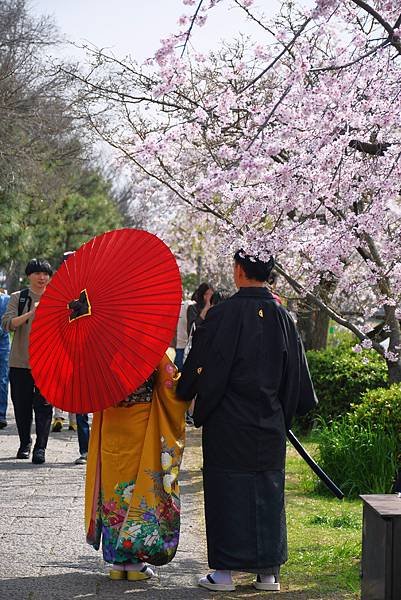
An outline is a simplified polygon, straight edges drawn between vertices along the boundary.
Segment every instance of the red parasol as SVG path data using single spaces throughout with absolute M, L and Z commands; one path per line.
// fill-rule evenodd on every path
M 64 410 L 80 413 L 94 412 L 112 406 L 125 398 L 148 378 L 158 364 L 172 339 L 176 327 L 182 295 L 179 271 L 173 255 L 167 246 L 154 235 L 140 230 L 122 229 L 108 232 L 89 241 L 63 263 L 48 285 L 40 301 L 32 326 L 30 341 L 30 363 L 35 383 L 48 402 Z

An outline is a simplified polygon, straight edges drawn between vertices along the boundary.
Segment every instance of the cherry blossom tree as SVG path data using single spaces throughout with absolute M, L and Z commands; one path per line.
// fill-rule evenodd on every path
M 120 180 L 113 192 L 116 202 L 125 217 L 125 225 L 140 229 L 144 229 L 159 236 L 173 251 L 179 265 L 185 294 L 190 296 L 201 281 L 208 281 L 214 288 L 234 290 L 232 279 L 232 257 L 225 257 L 222 246 L 223 242 L 219 237 L 219 221 L 208 213 L 200 213 L 194 208 L 182 205 L 168 189 L 159 182 L 139 172 L 133 172 L 116 156 L 108 166 L 105 172 L 110 182 L 115 173 L 119 172 Z
M 129 58 L 123 60 L 89 48 L 91 62 L 86 70 L 69 73 L 85 90 L 88 111 L 94 131 L 122 153 L 132 165 L 163 186 L 167 193 L 186 206 L 219 222 L 219 235 L 227 251 L 239 246 L 262 259 L 273 253 L 277 257 L 278 269 L 298 295 L 353 332 L 361 340 L 356 349 L 372 347 L 386 359 L 391 381 L 401 381 L 401 335 L 399 322 L 401 291 L 401 211 L 400 188 L 401 162 L 401 133 L 399 119 L 401 112 L 401 9 L 397 0 L 317 0 L 312 8 L 305 9 L 293 2 L 284 2 L 281 13 L 269 23 L 252 0 L 183 0 L 189 12 L 181 17 L 178 32 L 164 39 L 156 56 L 141 67 Z M 206 56 L 191 47 L 191 36 L 195 27 L 205 27 L 218 5 L 234 6 L 263 30 L 266 40 L 253 45 L 239 39 Z M 384 311 L 384 328 L 390 340 L 387 351 L 369 325 L 369 317 L 381 306 Z M 342 311 L 350 299 L 361 307 L 359 318 L 346 317 Z

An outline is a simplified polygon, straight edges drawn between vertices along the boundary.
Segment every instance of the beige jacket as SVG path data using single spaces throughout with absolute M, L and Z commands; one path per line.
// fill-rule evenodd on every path
M 28 319 L 29 320 L 15 329 L 9 359 L 9 366 L 19 368 L 30 368 L 29 361 L 29 337 L 34 316 Z M 8 306 L 2 318 L 1 323 L 3 329 L 8 332 L 13 331 L 11 328 L 11 320 L 18 315 L 18 309 L 20 290 L 11 294 Z M 31 306 L 33 307 L 34 303 L 39 301 L 41 296 L 38 295 L 29 290 L 29 296 L 31 299 Z M 22 314 L 28 312 L 28 306 L 29 302 L 27 301 Z

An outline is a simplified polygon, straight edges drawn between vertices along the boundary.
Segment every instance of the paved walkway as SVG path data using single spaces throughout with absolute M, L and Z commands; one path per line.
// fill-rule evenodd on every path
M 85 543 L 83 524 L 83 502 L 85 467 L 72 464 L 79 454 L 76 434 L 67 430 L 51 434 L 46 455 L 47 461 L 45 465 L 34 465 L 29 461 L 14 459 L 18 446 L 18 438 L 15 425 L 10 414 L 9 426 L 0 432 L 0 600 L 56 600 L 89 599 L 120 600 L 132 598 L 151 599 L 167 599 L 259 598 L 272 598 L 277 595 L 259 593 L 251 586 L 249 576 L 239 577 L 237 592 L 223 594 L 211 593 L 196 586 L 198 577 L 207 571 L 207 565 L 203 513 L 200 436 L 199 431 L 189 428 L 181 478 L 182 506 L 182 535 L 175 560 L 167 566 L 156 568 L 157 578 L 143 582 L 115 582 L 108 579 L 101 555 Z M 281 592 L 280 600 L 292 600 L 300 596 Z

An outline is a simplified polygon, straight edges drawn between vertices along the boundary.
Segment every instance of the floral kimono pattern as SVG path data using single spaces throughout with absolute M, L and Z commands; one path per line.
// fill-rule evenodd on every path
M 186 404 L 175 397 L 174 367 L 166 355 L 159 366 L 156 377 L 151 402 L 141 402 L 126 406 L 110 408 L 94 415 L 89 448 L 85 500 L 85 517 L 88 543 L 97 549 L 102 545 L 104 560 L 111 563 L 132 563 L 146 561 L 154 565 L 162 565 L 171 561 L 177 550 L 180 526 L 180 504 L 178 478 L 184 445 Z

